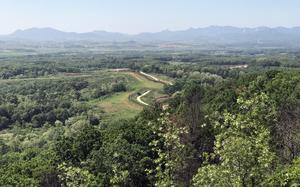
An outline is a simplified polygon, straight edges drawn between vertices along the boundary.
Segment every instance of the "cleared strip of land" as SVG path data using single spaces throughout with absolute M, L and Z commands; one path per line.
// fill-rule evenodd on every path
M 151 80 L 156 81 L 154 82 L 159 82 L 163 84 L 169 85 L 173 85 L 173 83 L 171 82 L 160 79 L 158 79 L 158 78 L 154 76 L 141 71 L 140 70 L 140 74 L 146 77 Z

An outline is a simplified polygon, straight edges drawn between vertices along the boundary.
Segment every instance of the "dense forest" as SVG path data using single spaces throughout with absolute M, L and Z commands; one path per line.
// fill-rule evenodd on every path
M 126 49 L 102 52 L 98 52 L 92 48 L 45 51 L 16 51 L 8 56 L 0 50 L 0 186 L 135 186 L 225 186 L 300 186 L 300 51 L 296 49 L 237 49 L 233 49 L 141 50 Z M 143 72 L 173 83 L 167 84 L 144 77 L 138 72 Z M 143 99 L 150 105 L 142 106 L 136 98 L 149 89 L 150 94 Z

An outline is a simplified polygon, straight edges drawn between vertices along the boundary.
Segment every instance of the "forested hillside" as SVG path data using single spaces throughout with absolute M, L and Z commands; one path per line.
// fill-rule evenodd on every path
M 122 50 L 110 50 L 97 52 L 94 44 L 83 46 L 74 46 L 68 50 L 54 47 L 51 43 L 47 48 L 21 51 L 17 48 L 11 47 L 8 52 L 0 49 L 0 186 L 174 186 L 300 186 L 300 54 L 298 49 L 264 49 L 225 48 L 206 50 L 195 49 L 191 50 L 136 50 L 123 46 Z

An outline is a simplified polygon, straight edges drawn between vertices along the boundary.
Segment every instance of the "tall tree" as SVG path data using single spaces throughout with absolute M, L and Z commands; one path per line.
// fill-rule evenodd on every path
M 274 118 L 275 113 L 275 109 L 273 104 L 265 94 L 261 94 L 247 100 L 241 97 L 237 101 L 240 107 L 240 111 L 236 114 L 224 113 L 224 123 L 217 123 L 218 128 L 222 131 L 217 135 L 215 145 L 215 152 L 211 156 L 218 159 L 220 163 L 205 166 L 200 168 L 193 180 L 195 186 L 258 186 L 270 172 L 271 165 L 274 159 L 274 154 L 271 150 L 269 145 L 270 139 L 270 133 L 268 125 Z

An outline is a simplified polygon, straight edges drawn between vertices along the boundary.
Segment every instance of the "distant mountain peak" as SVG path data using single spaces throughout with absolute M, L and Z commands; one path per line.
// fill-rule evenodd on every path
M 300 27 L 289 28 L 283 27 L 278 27 L 272 28 L 263 26 L 254 28 L 246 28 L 248 27 L 241 28 L 230 26 L 218 26 L 215 25 L 203 28 L 190 28 L 186 30 L 176 31 L 172 31 L 168 29 L 158 32 L 149 32 L 133 35 L 125 34 L 114 32 L 109 32 L 101 30 L 83 33 L 65 32 L 50 27 L 38 28 L 32 28 L 21 30 L 20 29 L 8 36 L 9 38 L 30 40 L 37 41 L 46 41 L 85 40 L 94 41 L 117 42 L 140 41 L 158 41 L 181 42 L 197 42 L 220 43 L 226 43 L 251 42 L 260 41 L 277 42 L 300 41 Z

